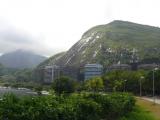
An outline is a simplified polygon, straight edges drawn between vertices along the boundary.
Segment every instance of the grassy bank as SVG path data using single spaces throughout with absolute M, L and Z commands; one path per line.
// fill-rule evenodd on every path
M 153 103 L 142 99 L 137 99 L 137 103 L 136 104 L 140 106 L 147 111 L 152 114 L 155 118 L 155 120 L 160 120 L 160 105 L 158 104 L 153 105 Z
M 153 105 L 153 103 L 142 99 L 137 98 L 136 106 L 135 106 L 133 111 L 129 113 L 125 116 L 120 119 L 121 120 L 160 120 L 160 105 L 157 104 Z
M 156 120 L 152 114 L 148 111 L 147 111 L 141 107 L 137 105 L 134 107 L 134 110 L 126 115 L 126 116 L 123 117 L 119 120 Z

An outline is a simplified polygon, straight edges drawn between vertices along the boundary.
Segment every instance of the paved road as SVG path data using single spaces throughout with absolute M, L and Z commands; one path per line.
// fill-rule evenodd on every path
M 146 101 L 154 102 L 153 97 L 141 97 L 141 99 L 148 100 Z M 160 98 L 155 98 L 155 103 L 160 104 Z
M 17 88 L 4 87 L 0 87 L 0 97 L 4 95 L 6 93 L 13 93 L 17 95 L 37 95 L 37 93 L 29 89 L 23 88 L 15 89 Z

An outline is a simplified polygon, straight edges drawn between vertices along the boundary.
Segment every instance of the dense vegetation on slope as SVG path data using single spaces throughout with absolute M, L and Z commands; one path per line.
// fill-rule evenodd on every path
M 0 65 L 0 86 L 4 86 L 9 87 L 7 86 L 13 87 L 17 87 L 15 88 L 20 87 L 33 88 L 34 86 L 36 87 L 38 83 L 32 83 L 35 82 L 35 78 L 33 69 L 22 69 L 8 68 L 4 67 L 1 63 Z
M 105 25 L 100 25 L 92 28 L 83 34 L 82 38 L 67 51 L 61 58 L 56 61 L 54 61 L 55 64 L 60 65 L 75 66 L 79 66 L 83 65 L 87 63 L 100 63 L 104 65 L 109 65 L 114 63 L 118 63 L 120 61 L 121 63 L 140 62 L 148 63 L 152 62 L 160 62 L 160 28 L 150 26 L 142 25 L 134 23 L 122 21 L 114 21 L 110 23 Z

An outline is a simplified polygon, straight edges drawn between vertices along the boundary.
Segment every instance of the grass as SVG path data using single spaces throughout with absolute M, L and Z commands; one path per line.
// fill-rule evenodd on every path
M 118 120 L 160 120 L 160 105 L 157 104 L 153 105 L 153 103 L 139 98 L 137 98 L 136 106 L 135 107 L 131 113 L 129 113 L 125 116 Z
M 136 104 L 140 106 L 144 109 L 149 112 L 154 116 L 155 120 L 160 120 L 160 105 L 158 104 L 153 105 L 153 102 L 151 102 L 138 98 L 137 99 L 137 103 Z
M 127 115 L 119 119 L 120 120 L 156 120 L 150 112 L 145 110 L 141 107 L 140 106 L 136 105 L 132 112 L 127 114 Z

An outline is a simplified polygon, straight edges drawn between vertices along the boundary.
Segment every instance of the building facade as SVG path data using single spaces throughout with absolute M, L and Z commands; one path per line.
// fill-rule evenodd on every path
M 78 67 L 68 66 L 61 66 L 61 75 L 64 76 L 70 77 L 70 78 L 74 80 L 78 80 L 79 70 L 79 68 Z
M 56 65 L 53 65 L 49 66 L 45 66 L 44 71 L 44 83 L 52 83 L 54 80 L 59 78 L 60 76 L 60 67 Z
M 103 66 L 99 64 L 86 64 L 85 66 L 84 75 L 84 79 L 87 80 L 94 77 L 99 76 L 101 76 L 103 72 Z
M 107 70 L 107 71 L 120 70 L 131 70 L 131 66 L 127 64 L 114 64 L 110 66 L 109 66 Z

